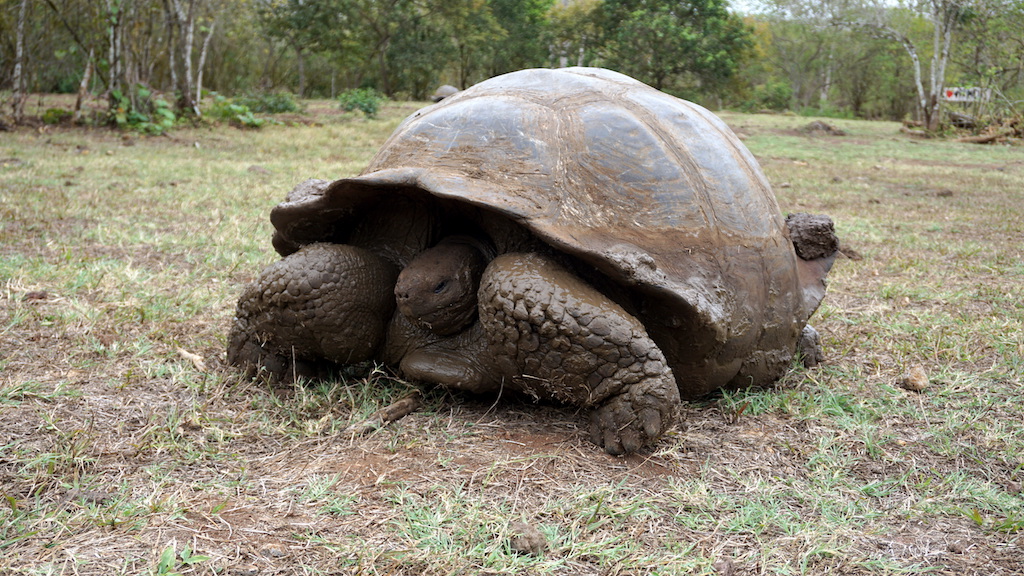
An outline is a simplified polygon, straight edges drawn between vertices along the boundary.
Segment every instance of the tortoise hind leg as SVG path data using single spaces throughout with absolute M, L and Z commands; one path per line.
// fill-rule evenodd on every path
M 488 350 L 498 371 L 512 387 L 526 393 L 592 409 L 590 431 L 591 439 L 611 454 L 634 452 L 655 442 L 674 421 L 680 399 L 675 379 L 662 353 L 639 321 L 614 302 L 550 259 L 536 254 L 505 254 L 494 259 L 484 273 L 479 294 L 480 320 L 488 340 Z
M 255 281 L 243 291 L 236 309 L 236 316 L 229 335 L 227 356 L 230 363 L 246 368 L 250 375 L 263 370 L 276 378 L 288 380 L 296 375 L 305 376 L 324 360 L 339 364 L 357 363 L 374 358 L 383 341 L 394 307 L 393 289 L 397 273 L 393 265 L 369 251 L 348 245 L 312 244 L 268 266 Z

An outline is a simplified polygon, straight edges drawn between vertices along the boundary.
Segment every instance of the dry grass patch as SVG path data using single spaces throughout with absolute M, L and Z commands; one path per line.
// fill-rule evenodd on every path
M 154 139 L 99 130 L 43 129 L 6 134 L 0 144 L 0 454 L 0 574 L 1019 574 L 1023 572 L 1024 308 L 1019 295 L 1024 281 L 1024 165 L 1018 149 L 906 139 L 895 124 L 837 121 L 847 136 L 805 134 L 805 117 L 725 115 L 764 166 L 784 209 L 833 215 L 848 258 L 836 262 L 826 302 L 813 321 L 824 337 L 828 361 L 814 370 L 794 369 L 775 389 L 732 392 L 685 405 L 684 420 L 649 454 L 614 459 L 585 441 L 578 414 L 553 406 L 460 397 L 428 389 L 423 409 L 367 437 L 349 438 L 342 430 L 414 388 L 368 366 L 330 382 L 281 390 L 242 380 L 223 363 L 224 338 L 240 288 L 273 258 L 267 212 L 296 183 L 308 177 L 331 179 L 357 173 L 413 104 L 388 104 L 377 121 L 339 114 L 327 103 L 312 103 L 306 116 L 256 131 L 199 127 Z M 538 529 L 547 549 L 539 555 L 517 553 L 509 543 L 519 521 Z M 911 366 L 923 368 L 928 384 L 918 393 L 899 387 Z

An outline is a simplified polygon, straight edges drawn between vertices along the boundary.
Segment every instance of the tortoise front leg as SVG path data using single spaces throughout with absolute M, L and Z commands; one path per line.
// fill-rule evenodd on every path
M 374 358 L 382 344 L 395 305 L 393 292 L 397 271 L 393 265 L 371 252 L 354 246 L 329 244 L 312 244 L 268 266 L 240 297 L 228 342 L 228 361 L 253 373 L 263 370 L 278 378 L 289 380 L 295 375 L 309 376 L 302 368 L 309 368 L 324 360 L 340 364 L 357 363 Z
M 488 339 L 488 349 L 499 373 L 510 379 L 514 387 L 527 393 L 593 409 L 590 428 L 591 439 L 611 454 L 634 452 L 655 442 L 674 421 L 680 400 L 676 382 L 663 354 L 639 321 L 610 299 L 550 259 L 536 254 L 505 254 L 493 260 L 484 273 L 479 294 L 480 320 Z

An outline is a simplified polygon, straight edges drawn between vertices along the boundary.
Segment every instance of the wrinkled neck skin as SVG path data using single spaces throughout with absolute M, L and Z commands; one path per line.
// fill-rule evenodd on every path
M 481 276 L 488 261 L 488 248 L 473 238 L 462 236 L 452 236 L 443 240 L 435 246 L 420 253 L 400 273 L 395 286 L 395 296 L 399 311 L 414 325 L 442 336 L 452 335 L 464 330 L 475 321 L 477 313 L 477 293 Z

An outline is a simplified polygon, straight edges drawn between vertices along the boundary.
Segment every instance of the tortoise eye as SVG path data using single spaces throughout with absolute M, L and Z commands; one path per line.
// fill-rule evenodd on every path
M 447 281 L 445 280 L 440 282 L 434 287 L 433 291 L 435 294 L 439 294 L 445 289 L 447 285 Z

